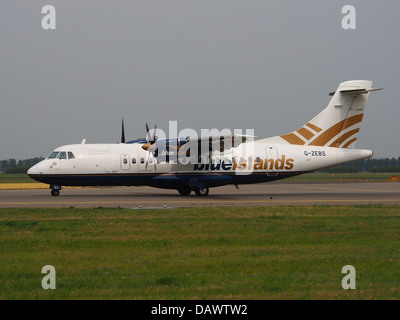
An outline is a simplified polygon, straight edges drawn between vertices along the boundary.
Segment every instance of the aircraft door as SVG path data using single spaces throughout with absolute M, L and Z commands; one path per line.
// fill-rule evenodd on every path
M 130 158 L 128 154 L 121 154 L 120 159 L 120 165 L 122 170 L 128 170 L 130 167 Z
M 277 176 L 279 171 L 278 160 L 278 152 L 276 148 L 274 147 L 267 147 L 266 150 L 267 164 L 266 168 L 268 177 L 269 176 Z

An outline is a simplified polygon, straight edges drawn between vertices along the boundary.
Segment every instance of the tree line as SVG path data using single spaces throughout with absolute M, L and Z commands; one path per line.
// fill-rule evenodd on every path
M 0 172 L 8 174 L 22 173 L 26 173 L 28 169 L 37 163 L 46 158 L 43 157 L 37 157 L 28 159 L 21 160 L 11 159 L 1 160 L 0 163 Z
M 396 158 L 386 158 L 376 159 L 372 158 L 356 161 L 345 165 L 333 167 L 322 170 L 322 172 L 333 173 L 351 173 L 364 172 L 387 173 L 400 173 L 400 157 Z
M 355 173 L 359 172 L 394 173 L 400 172 L 400 157 L 396 158 L 387 158 L 375 159 L 373 158 L 356 161 L 345 165 L 337 166 L 329 168 L 322 170 L 322 172 L 333 173 Z M 9 174 L 14 173 L 26 173 L 28 169 L 45 158 L 41 157 L 36 157 L 34 158 L 26 159 L 22 160 L 10 159 L 0 161 L 0 173 L 5 173 Z

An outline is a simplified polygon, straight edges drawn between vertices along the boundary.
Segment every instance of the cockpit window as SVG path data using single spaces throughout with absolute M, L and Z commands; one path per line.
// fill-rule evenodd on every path
M 56 159 L 54 158 L 62 159 L 74 159 L 75 157 L 73 153 L 69 151 L 68 152 L 62 151 L 53 151 L 48 158 L 49 159 Z M 67 157 L 68 155 L 68 158 Z
M 48 159 L 52 159 L 57 158 L 57 157 L 60 152 L 59 151 L 56 151 L 52 152 L 50 156 L 49 155 Z
M 57 157 L 60 159 L 67 159 L 67 155 L 66 152 L 60 152 L 59 156 Z

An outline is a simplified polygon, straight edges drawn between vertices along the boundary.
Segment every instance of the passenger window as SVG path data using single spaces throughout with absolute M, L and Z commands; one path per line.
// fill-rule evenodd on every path
M 260 157 L 256 157 L 255 162 L 260 162 Z
M 75 157 L 73 153 L 72 152 L 68 152 L 68 159 L 74 159 Z
M 144 158 L 140 158 L 140 163 L 143 164 L 144 164 Z
M 123 158 L 123 163 L 125 164 L 129 163 L 128 162 L 127 158 Z
M 149 163 L 150 164 L 154 163 L 153 162 L 151 158 L 150 157 L 148 161 Z
M 51 153 L 51 154 L 48 158 L 48 159 L 52 159 L 57 158 L 57 157 L 59 153 L 58 151 L 55 151 Z
M 132 164 L 136 164 L 136 158 L 132 158 Z
M 59 156 L 57 157 L 60 159 L 67 159 L 67 155 L 66 152 L 60 152 Z

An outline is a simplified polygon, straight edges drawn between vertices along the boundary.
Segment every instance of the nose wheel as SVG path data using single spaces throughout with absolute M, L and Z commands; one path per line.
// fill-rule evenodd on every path
M 51 190 L 51 195 L 54 196 L 59 196 L 61 188 L 61 186 L 56 185 L 52 185 L 49 187 L 53 190 Z

